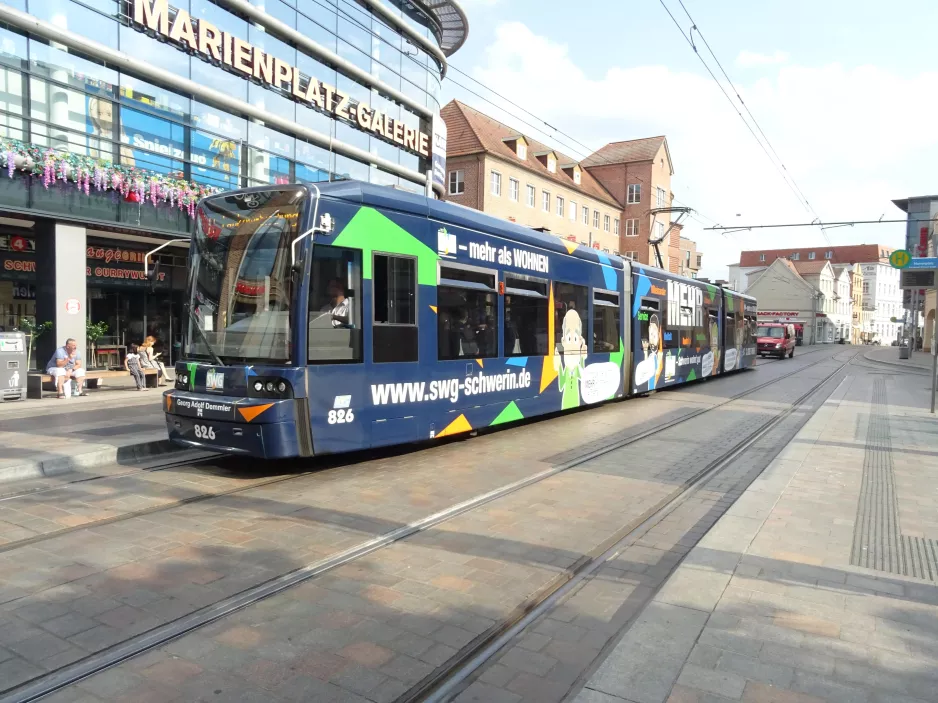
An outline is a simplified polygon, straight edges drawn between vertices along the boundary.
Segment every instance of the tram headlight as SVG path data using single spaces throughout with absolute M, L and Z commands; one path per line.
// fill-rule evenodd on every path
M 262 376 L 254 377 L 248 384 L 248 396 L 256 398 L 283 399 L 294 398 L 293 388 L 288 380 L 277 377 L 267 377 Z

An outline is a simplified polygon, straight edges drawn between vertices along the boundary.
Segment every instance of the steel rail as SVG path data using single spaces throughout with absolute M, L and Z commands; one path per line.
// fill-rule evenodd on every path
M 274 595 L 419 533 L 589 461 L 738 400 L 830 359 L 825 358 L 751 388 L 714 405 L 692 411 L 654 428 L 586 453 L 568 461 L 461 502 L 361 543 L 339 553 L 291 571 L 216 602 L 56 670 L 43 675 L 0 694 L 0 703 L 26 703 L 35 701 L 187 634 Z M 305 474 L 274 479 L 270 483 L 300 478 Z M 214 495 L 225 495 L 260 486 L 256 485 Z M 157 512 L 155 507 L 146 512 Z

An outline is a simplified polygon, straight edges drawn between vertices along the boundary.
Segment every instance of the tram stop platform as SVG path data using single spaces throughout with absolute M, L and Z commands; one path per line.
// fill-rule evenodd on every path
M 107 467 L 134 462 L 175 450 L 167 440 L 164 417 L 161 405 L 162 388 L 139 392 L 128 385 L 124 387 L 111 382 L 107 390 L 91 390 L 87 397 L 64 400 L 53 399 L 15 401 L 0 403 L 0 483 L 45 477 L 81 470 L 103 470 Z
M 938 701 L 938 448 L 938 419 L 929 413 L 928 377 L 921 370 L 866 364 L 866 373 L 848 375 L 798 434 L 696 545 L 594 670 L 584 675 L 585 687 L 570 698 L 577 703 L 713 703 L 731 701 L 784 703 Z M 884 348 L 867 361 L 884 357 L 896 349 Z

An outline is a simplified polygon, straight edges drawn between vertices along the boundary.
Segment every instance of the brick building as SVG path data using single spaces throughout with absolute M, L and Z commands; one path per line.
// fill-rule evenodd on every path
M 598 181 L 575 160 L 454 99 L 440 111 L 447 127 L 447 181 L 444 199 L 498 216 L 528 227 L 545 229 L 561 237 L 614 254 L 627 254 L 620 249 L 620 217 L 622 206 Z
M 646 138 L 610 143 L 585 159 L 582 166 L 623 206 L 621 216 L 623 224 L 620 239 L 622 252 L 634 252 L 634 259 L 646 264 L 654 265 L 654 251 L 649 245 L 649 235 L 654 231 L 659 237 L 668 231 L 671 221 L 668 215 L 651 215 L 649 209 L 672 207 L 671 178 L 674 172 L 666 136 Z M 681 270 L 680 228 L 672 228 L 668 237 L 660 246 L 664 268 L 676 274 Z
M 702 253 L 697 250 L 696 242 L 684 237 L 679 237 L 680 256 L 679 269 L 680 274 L 689 278 L 698 278 L 699 270 L 702 264 Z

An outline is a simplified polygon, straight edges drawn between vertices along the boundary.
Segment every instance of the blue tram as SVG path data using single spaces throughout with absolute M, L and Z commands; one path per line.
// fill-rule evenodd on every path
M 168 434 L 175 443 L 267 458 L 302 457 L 439 438 L 662 388 L 751 366 L 755 359 L 755 299 L 643 266 L 456 205 L 352 180 L 312 186 L 266 186 L 214 195 L 200 202 L 190 249 L 187 333 L 174 387 L 163 395 Z

